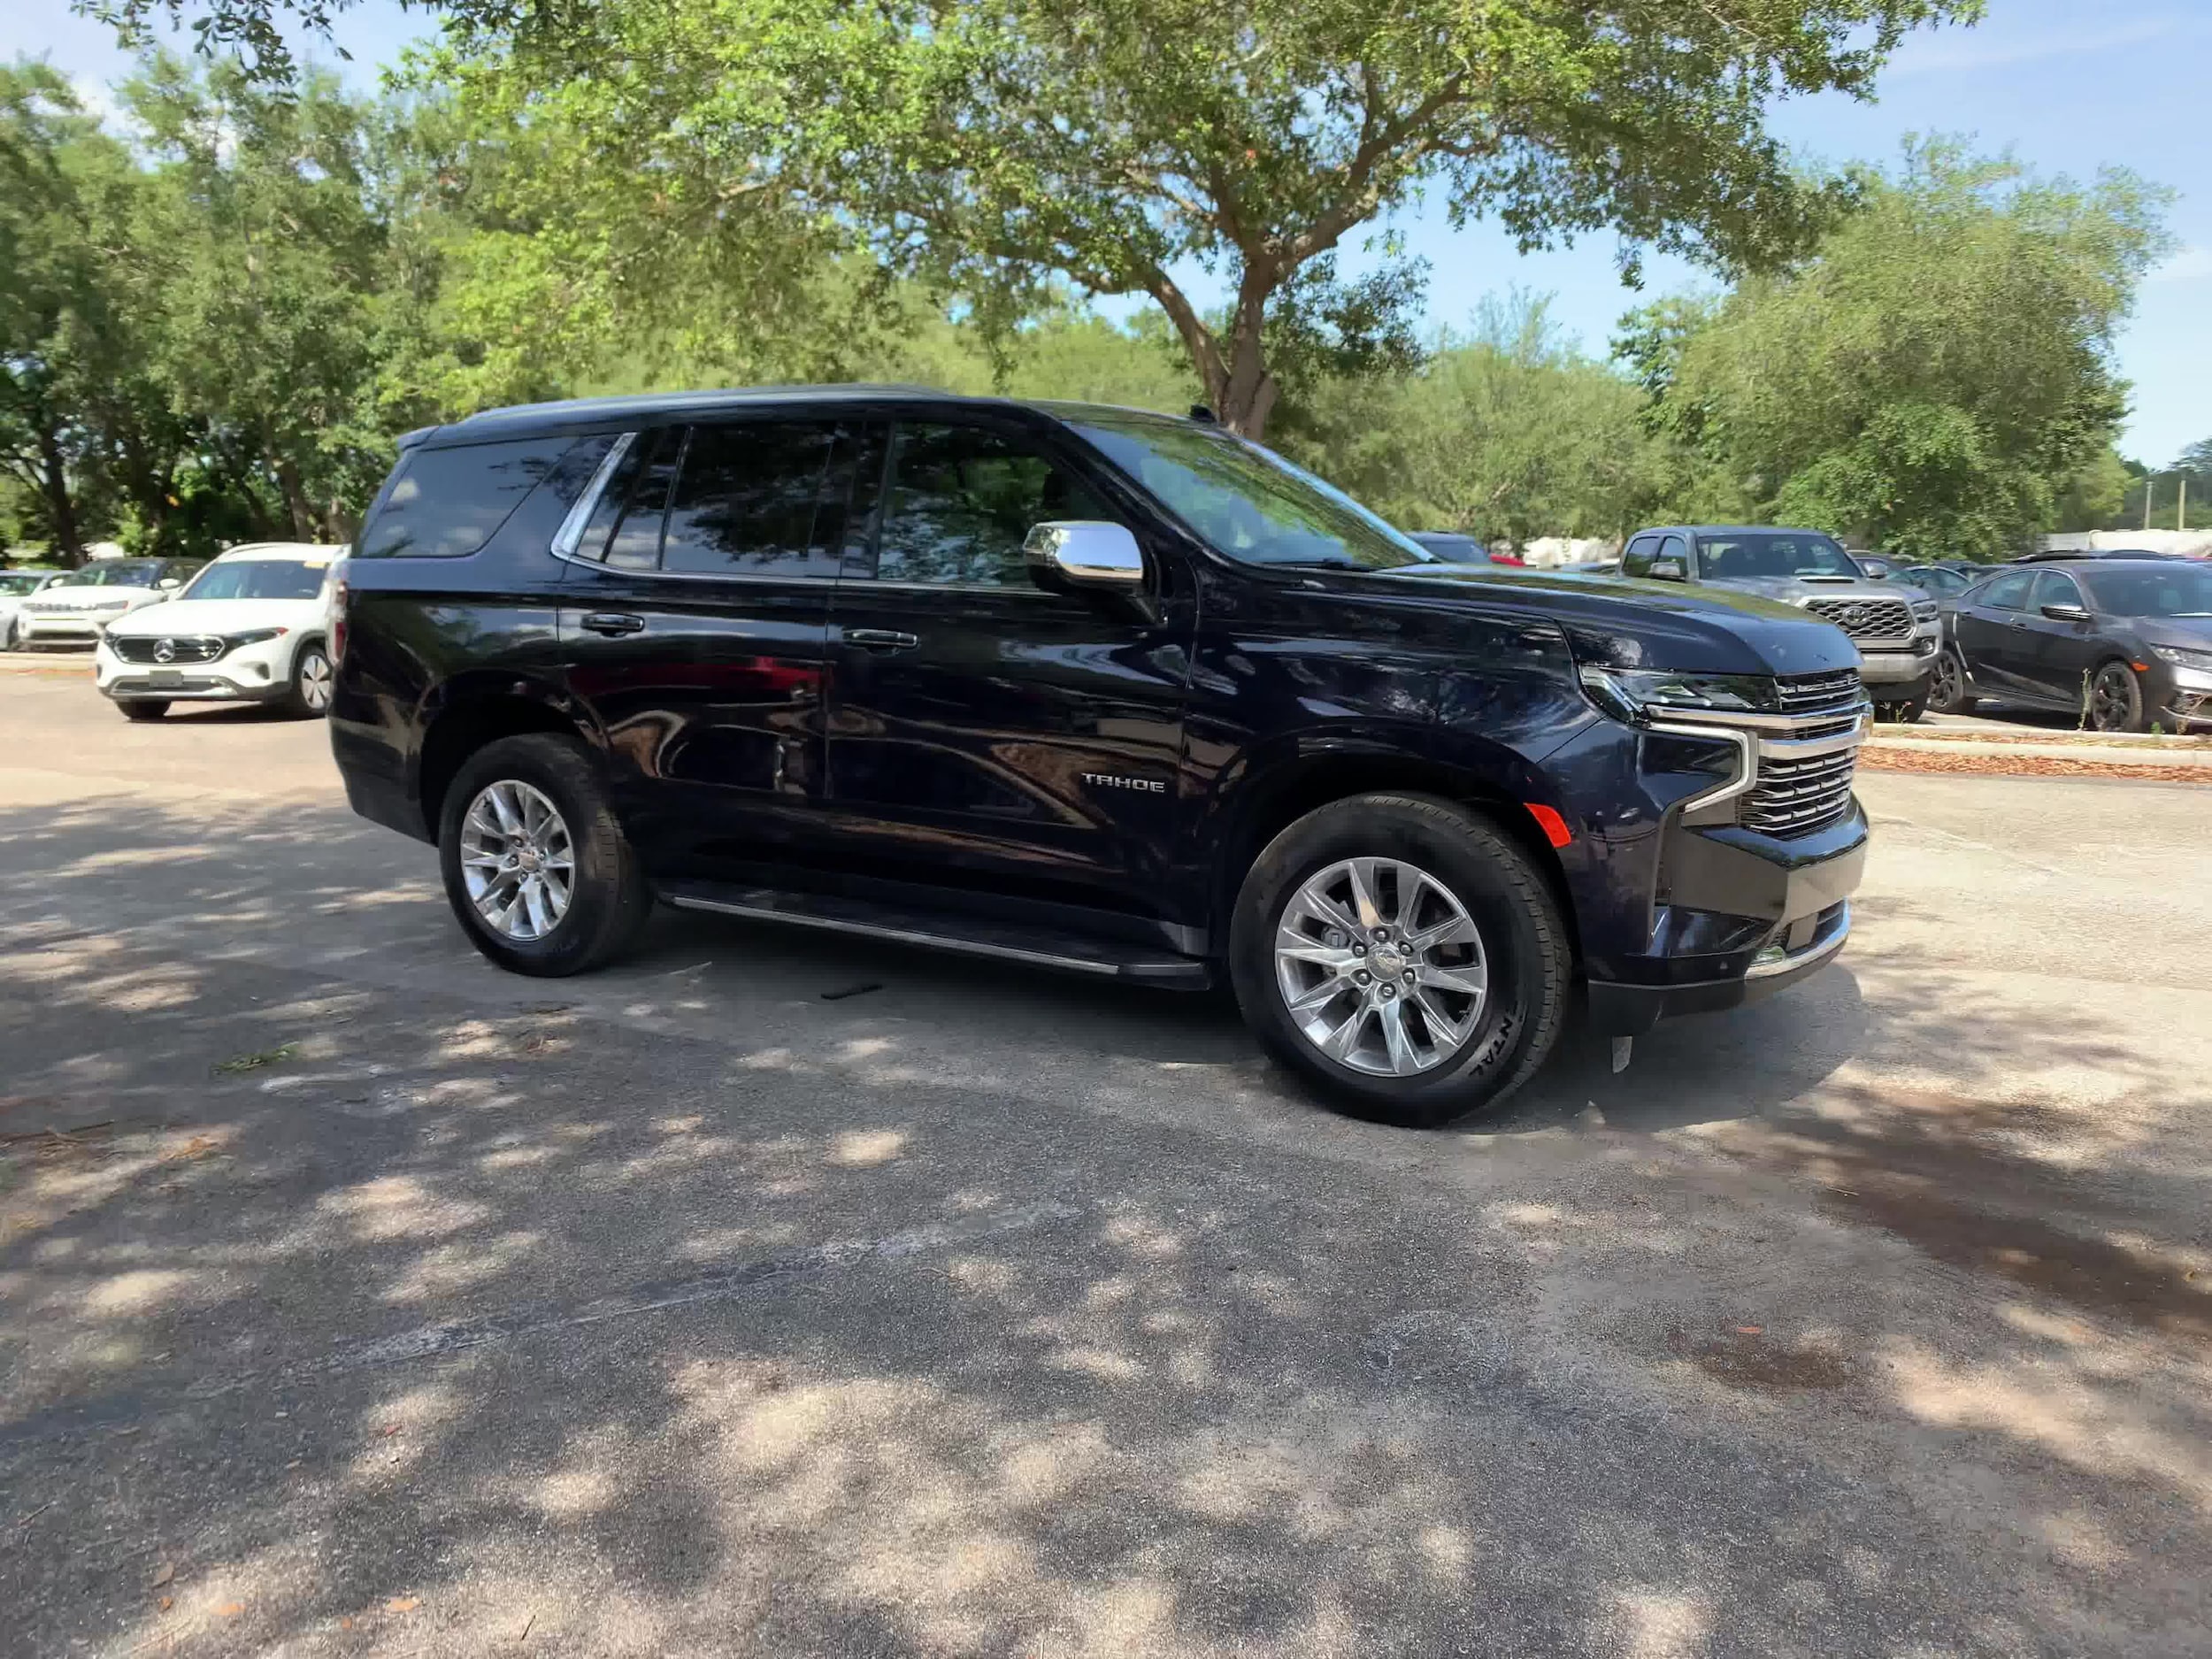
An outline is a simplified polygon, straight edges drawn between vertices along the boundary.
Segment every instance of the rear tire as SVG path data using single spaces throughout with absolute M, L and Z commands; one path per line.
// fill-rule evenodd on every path
M 1567 1012 L 1572 963 L 1566 926 L 1544 876 L 1522 848 L 1475 812 L 1439 798 L 1373 794 L 1325 805 L 1288 826 L 1262 852 L 1245 879 L 1233 911 L 1229 953 L 1232 979 L 1245 1018 L 1269 1052 L 1349 1113 L 1394 1125 L 1426 1127 L 1498 1105 L 1537 1070 L 1557 1040 Z M 1367 927 L 1348 910 L 1338 927 L 1316 919 L 1312 886 L 1340 868 L 1364 870 L 1382 928 Z M 1407 958 L 1397 949 L 1435 926 L 1455 904 L 1475 936 L 1455 966 L 1426 950 Z M 1307 1025 L 1338 1025 L 1339 1018 L 1359 1022 L 1348 1054 L 1327 1054 Z M 1297 948 L 1308 938 L 1318 941 L 1317 956 L 1354 950 L 1373 972 L 1353 985 L 1358 964 L 1315 965 Z M 1486 980 L 1480 1000 L 1432 987 Z M 1405 983 L 1395 1010 L 1378 1000 L 1392 980 Z M 1331 973 L 1342 976 L 1341 1002 L 1322 1002 Z M 1409 1053 L 1417 1070 L 1389 1071 Z
M 1940 653 L 1932 671 L 1926 706 L 1944 714 L 1971 715 L 1978 706 L 1978 700 L 1969 689 L 1965 666 L 1955 648 L 1947 648 Z
M 333 683 L 333 666 L 326 648 L 319 639 L 303 643 L 296 655 L 286 706 L 292 714 L 303 718 L 322 718 L 327 713 Z
M 549 733 L 531 733 L 495 741 L 465 760 L 448 787 L 441 813 L 440 862 L 449 903 L 472 942 L 487 958 L 511 972 L 540 977 L 563 977 L 602 966 L 629 947 L 650 911 L 651 899 L 636 857 L 612 812 L 597 766 L 580 741 Z M 502 895 L 516 891 L 508 885 L 479 902 L 464 865 L 464 841 L 469 839 L 481 880 L 481 833 L 469 831 L 470 814 L 495 786 L 510 786 L 509 795 L 549 802 L 558 818 L 558 839 L 571 864 L 566 892 L 557 917 L 536 937 L 518 937 L 494 921 Z M 498 816 L 488 806 L 484 823 Z
M 127 719 L 135 722 L 150 722 L 162 719 L 171 705 L 167 700 L 129 699 L 118 701 L 117 706 Z

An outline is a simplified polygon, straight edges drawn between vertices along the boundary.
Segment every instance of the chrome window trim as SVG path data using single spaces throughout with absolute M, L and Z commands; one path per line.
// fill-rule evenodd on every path
M 601 562 L 585 557 L 577 550 L 583 534 L 613 473 L 639 435 L 635 431 L 619 433 L 576 503 L 572 505 L 551 541 L 550 549 L 556 556 L 572 562 L 597 565 Z

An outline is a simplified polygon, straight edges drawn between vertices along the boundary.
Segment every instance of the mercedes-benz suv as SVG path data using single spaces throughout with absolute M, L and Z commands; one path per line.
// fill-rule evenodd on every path
M 453 914 L 486 956 L 524 974 L 572 974 L 622 950 L 654 902 L 1169 987 L 1227 981 L 1267 1048 L 1353 1109 L 1398 1123 L 1432 1123 L 1504 1098 L 1552 1048 L 1578 985 L 1598 1031 L 1628 1038 L 1667 1015 L 1728 1008 L 1815 972 L 1843 946 L 1868 833 L 1851 780 L 1870 711 L 1851 639 L 1804 609 L 1721 589 L 1494 571 L 1440 561 L 1324 482 L 1204 419 L 864 387 L 600 400 L 496 411 L 409 437 L 346 565 L 334 620 L 333 747 L 356 810 L 437 847 Z

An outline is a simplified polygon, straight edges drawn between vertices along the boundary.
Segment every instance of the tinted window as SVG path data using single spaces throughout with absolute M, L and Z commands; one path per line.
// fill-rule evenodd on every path
M 566 436 L 437 449 L 416 448 L 404 454 L 375 516 L 365 530 L 358 551 L 360 557 L 462 557 L 479 551 L 537 485 L 552 475 L 579 441 Z M 576 480 L 571 493 L 580 490 L 582 480 Z M 603 454 L 604 439 L 595 441 Z
M 2085 608 L 2079 588 L 2071 577 L 2061 572 L 2045 571 L 2037 577 L 2032 603 L 2037 607 L 2047 605 L 2069 605 Z
M 316 598 L 328 574 L 332 561 L 326 559 L 311 562 L 277 559 L 241 559 L 208 566 L 179 597 L 187 600 L 266 599 L 304 600 Z
M 1976 603 L 1987 607 L 2011 610 L 2024 610 L 2034 572 L 2016 572 L 1994 578 L 1977 591 Z
M 1759 532 L 1700 536 L 1701 572 L 1709 579 L 1786 578 L 1805 575 L 1859 577 L 1860 570 L 1836 541 L 1816 532 Z
M 684 429 L 670 427 L 641 435 L 632 449 L 639 462 L 630 476 L 629 486 L 601 557 L 611 567 L 635 570 L 658 569 L 664 516 L 684 443 Z
M 67 586 L 152 588 L 163 569 L 158 561 L 149 559 L 118 559 L 98 562 L 86 566 L 67 580 Z
M 1434 562 L 1433 556 L 1343 493 L 1263 448 L 1217 427 L 1139 415 L 1086 410 L 1074 429 L 1226 557 L 1251 565 L 1386 570 Z
M 1899 580 L 1937 596 L 1946 596 L 1961 592 L 1967 585 L 1967 580 L 1957 572 L 1939 567 L 1924 567 L 1904 571 Z
M 1663 537 L 1654 555 L 1654 561 L 1672 560 L 1680 562 L 1684 574 L 1687 574 L 1688 557 L 1686 544 L 1681 536 L 1671 534 Z
M 2123 617 L 2212 616 L 2212 566 L 2176 563 L 2168 565 L 2100 568 L 2083 576 L 2096 597 L 2099 610 Z
M 849 448 L 839 457 L 833 423 L 756 423 L 694 428 L 669 518 L 662 559 L 663 570 L 704 574 L 766 574 L 829 577 L 837 574 L 843 555 L 843 499 L 849 489 Z M 840 459 L 848 477 L 838 479 Z M 831 511 L 821 511 L 833 495 Z
M 1657 537 L 1646 535 L 1634 538 L 1629 544 L 1623 559 L 1623 575 L 1632 577 L 1646 577 L 1649 572 L 1657 541 Z
M 1099 518 L 1111 516 L 1079 482 L 1018 440 L 980 427 L 902 424 L 895 433 L 891 488 L 882 524 L 877 573 L 880 580 L 984 586 L 1033 588 L 1021 549 L 1031 527 L 1041 520 Z

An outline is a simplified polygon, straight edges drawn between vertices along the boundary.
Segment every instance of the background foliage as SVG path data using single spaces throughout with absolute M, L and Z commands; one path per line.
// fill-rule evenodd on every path
M 73 558 L 91 541 L 198 552 L 244 537 L 344 537 L 408 428 L 509 401 L 673 387 L 805 380 L 888 380 L 1181 410 L 1217 392 L 1169 308 L 1111 320 L 1048 260 L 985 269 L 889 249 L 880 229 L 764 183 L 761 155 L 721 164 L 690 133 L 673 153 L 664 110 L 622 79 L 519 75 L 517 41 L 461 28 L 373 97 L 311 71 L 273 83 L 230 61 L 148 57 L 102 121 L 40 65 L 0 68 L 0 535 Z M 1462 528 L 1489 540 L 1615 534 L 1655 519 L 1781 518 L 1912 554 L 1994 556 L 2040 529 L 2095 527 L 2141 511 L 2143 468 L 2112 449 L 2126 392 L 2109 351 L 2143 267 L 2163 250 L 2160 194 L 2120 174 L 2075 186 L 1927 142 L 1887 173 L 1805 184 L 1771 252 L 1703 291 L 1655 299 L 1629 315 L 1606 357 L 1558 334 L 1537 296 L 1497 299 L 1461 326 L 1417 336 L 1420 269 L 1386 257 L 1350 280 L 1324 250 L 1283 275 L 1263 306 L 1258 350 L 1271 387 L 1268 441 L 1411 528 Z M 654 29 L 705 28 L 715 13 L 628 5 L 595 14 Z M 695 81 L 669 76 L 654 98 L 705 98 L 719 52 L 701 47 Z M 1841 211 L 1793 255 L 1798 207 L 1817 199 Z M 2212 511 L 2212 440 L 2186 459 Z M 1235 292 L 1205 328 L 1236 339 Z

